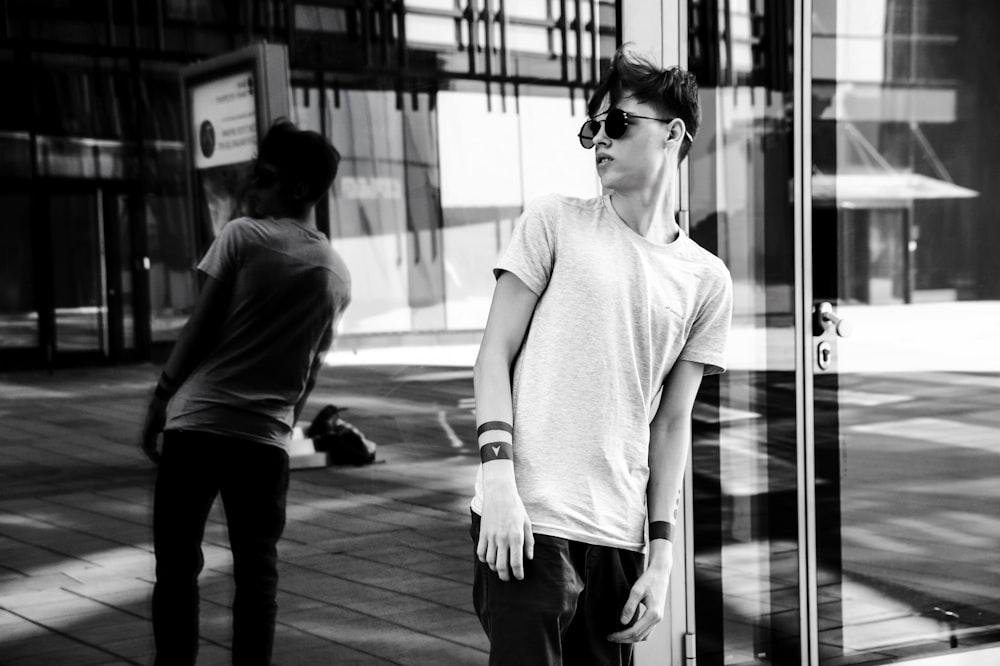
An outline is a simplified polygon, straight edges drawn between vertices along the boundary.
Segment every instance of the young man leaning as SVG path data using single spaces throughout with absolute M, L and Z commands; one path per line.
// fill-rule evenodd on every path
M 277 579 L 277 544 L 284 527 L 289 474 L 288 445 L 292 429 L 312 389 L 338 320 L 351 298 L 348 269 L 310 219 L 311 210 L 333 183 L 339 161 L 338 152 L 320 135 L 280 120 L 271 128 L 261 144 L 248 197 L 248 216 L 230 221 L 223 227 L 198 267 L 206 278 L 194 311 L 172 351 L 148 409 L 143 436 L 143 450 L 158 464 L 153 522 L 156 575 L 152 612 L 157 665 L 195 664 L 198 647 L 198 576 L 203 565 L 201 545 L 206 519 L 217 494 L 222 496 L 234 564 L 232 663 L 269 665 L 275 628 Z M 157 450 L 157 435 L 164 430 L 162 452 Z
M 700 112 L 695 78 L 678 68 L 662 69 L 645 57 L 621 48 L 588 104 L 589 117 L 578 135 L 584 148 L 595 148 L 594 159 L 606 195 L 588 200 L 549 195 L 528 205 L 496 269 L 497 282 L 474 377 L 481 460 L 472 507 L 472 531 L 477 560 L 473 602 L 490 642 L 490 665 L 629 664 L 633 643 L 647 638 L 664 614 L 673 555 L 671 542 L 678 499 L 691 442 L 691 414 L 703 374 L 722 372 L 731 317 L 732 283 L 725 265 L 686 236 L 674 220 L 676 174 L 697 133 Z

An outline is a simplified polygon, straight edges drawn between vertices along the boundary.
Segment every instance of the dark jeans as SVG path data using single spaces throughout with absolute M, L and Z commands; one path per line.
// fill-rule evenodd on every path
M 206 433 L 171 430 L 164 435 L 164 444 L 155 487 L 153 524 L 156 565 L 156 582 L 153 593 L 153 622 L 157 666 L 195 664 L 199 639 L 199 596 L 197 579 L 204 563 L 201 547 L 207 517 L 217 494 L 222 496 L 234 565 L 235 593 L 233 604 L 232 664 L 270 664 L 277 607 L 275 599 L 278 581 L 276 544 L 284 528 L 289 474 L 288 454 L 278 447 Z
M 525 561 L 525 579 L 504 582 L 485 564 L 475 558 L 474 606 L 490 642 L 490 666 L 626 666 L 631 663 L 632 645 L 614 643 L 607 640 L 608 635 L 623 628 L 618 619 L 633 585 L 644 570 L 644 556 L 640 553 L 535 534 L 534 559 Z M 478 542 L 481 517 L 473 512 L 471 531 L 474 546 Z

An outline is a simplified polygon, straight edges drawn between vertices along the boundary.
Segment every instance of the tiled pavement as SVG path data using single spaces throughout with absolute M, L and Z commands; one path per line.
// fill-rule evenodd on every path
M 345 416 L 379 444 L 377 464 L 365 467 L 329 467 L 292 472 L 287 525 L 280 551 L 280 585 L 275 664 L 484 664 L 487 643 L 471 607 L 471 546 L 467 531 L 469 491 L 475 467 L 471 375 L 467 369 L 388 367 L 326 368 L 303 416 L 310 417 L 327 402 L 351 408 Z M 137 441 L 145 400 L 158 371 L 153 365 L 0 374 L 0 665 L 151 664 L 152 645 L 149 606 L 153 569 L 150 522 L 153 468 L 138 450 Z M 200 665 L 229 663 L 231 564 L 221 509 L 217 506 L 206 529 L 202 600 Z

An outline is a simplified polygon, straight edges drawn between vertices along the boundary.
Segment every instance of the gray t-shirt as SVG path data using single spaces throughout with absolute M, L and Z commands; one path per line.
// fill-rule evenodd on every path
M 514 368 L 513 387 L 515 480 L 535 532 L 582 542 L 640 551 L 644 549 L 649 430 L 654 400 L 676 360 L 704 363 L 706 374 L 723 372 L 732 310 L 732 281 L 725 264 L 682 233 L 672 244 L 657 244 L 632 231 L 614 211 L 607 196 L 586 200 L 550 195 L 530 204 L 515 228 L 509 247 L 494 270 L 498 277 L 504 270 L 514 274 L 540 297 Z M 480 469 L 472 509 L 481 513 L 483 495 Z
M 198 266 L 199 270 L 220 281 L 232 283 L 232 294 L 218 344 L 189 376 L 168 405 L 165 430 L 191 430 L 223 434 L 287 448 L 292 430 L 295 406 L 305 390 L 313 360 L 328 349 L 332 340 L 332 324 L 350 301 L 350 278 L 348 269 L 322 233 L 289 220 L 239 218 L 226 224 Z

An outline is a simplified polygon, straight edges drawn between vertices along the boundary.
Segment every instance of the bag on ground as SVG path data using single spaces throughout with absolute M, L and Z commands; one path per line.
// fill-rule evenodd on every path
M 305 432 L 306 436 L 312 439 L 316 451 L 326 453 L 330 464 L 364 465 L 373 463 L 375 459 L 376 443 L 370 440 L 357 428 L 340 417 L 340 413 L 347 410 L 331 404 L 321 409 Z

